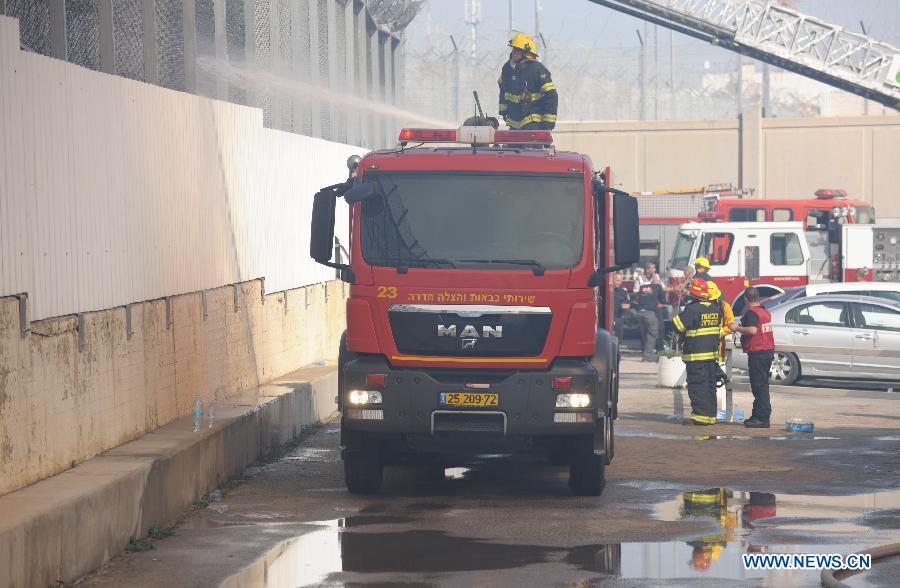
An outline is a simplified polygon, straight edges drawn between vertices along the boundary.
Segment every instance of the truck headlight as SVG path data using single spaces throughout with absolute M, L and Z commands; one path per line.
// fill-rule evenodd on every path
M 590 406 L 591 400 L 590 395 L 581 393 L 565 393 L 563 394 L 558 394 L 556 401 L 556 408 L 582 408 Z
M 377 391 L 355 390 L 351 390 L 349 394 L 349 400 L 350 404 L 358 406 L 363 405 L 382 404 L 382 393 Z

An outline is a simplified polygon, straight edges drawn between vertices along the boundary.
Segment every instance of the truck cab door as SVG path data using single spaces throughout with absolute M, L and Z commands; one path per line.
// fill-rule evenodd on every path
M 732 232 L 718 231 L 704 231 L 697 254 L 708 258 L 711 266 L 709 273 L 727 300 L 731 301 L 743 288 L 743 274 L 741 270 L 741 261 L 743 248 L 747 244 L 746 235 L 739 231 Z
M 810 261 L 809 248 L 804 234 L 801 229 L 794 230 L 787 229 L 783 230 L 775 230 L 760 235 L 762 255 L 760 261 L 761 282 L 768 283 L 783 288 L 805 285 L 808 281 L 808 276 Z
M 870 281 L 874 262 L 874 236 L 873 225 L 845 224 L 841 226 L 841 266 L 844 270 L 840 280 L 846 282 L 863 281 Z

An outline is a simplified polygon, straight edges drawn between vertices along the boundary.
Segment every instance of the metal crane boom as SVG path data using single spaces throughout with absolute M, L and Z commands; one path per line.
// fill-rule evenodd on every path
M 900 111 L 900 50 L 889 44 L 800 13 L 771 1 L 761 0 L 590 0 L 590 1 L 774 65 L 872 100 Z

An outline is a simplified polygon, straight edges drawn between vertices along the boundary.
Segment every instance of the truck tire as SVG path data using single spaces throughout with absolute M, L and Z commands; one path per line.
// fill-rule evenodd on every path
M 376 494 L 382 489 L 384 464 L 380 454 L 375 451 L 346 451 L 343 458 L 344 465 L 345 483 L 350 493 L 357 494 Z
M 582 496 L 600 496 L 605 486 L 605 457 L 591 453 L 582 453 L 575 456 L 570 467 L 569 486 L 572 494 Z

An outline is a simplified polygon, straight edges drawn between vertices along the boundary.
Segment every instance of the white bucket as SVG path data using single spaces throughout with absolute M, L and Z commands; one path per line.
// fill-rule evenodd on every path
M 686 382 L 686 366 L 680 357 L 666 357 L 660 356 L 657 363 L 658 373 L 658 386 L 668 388 L 672 388 L 684 386 Z

